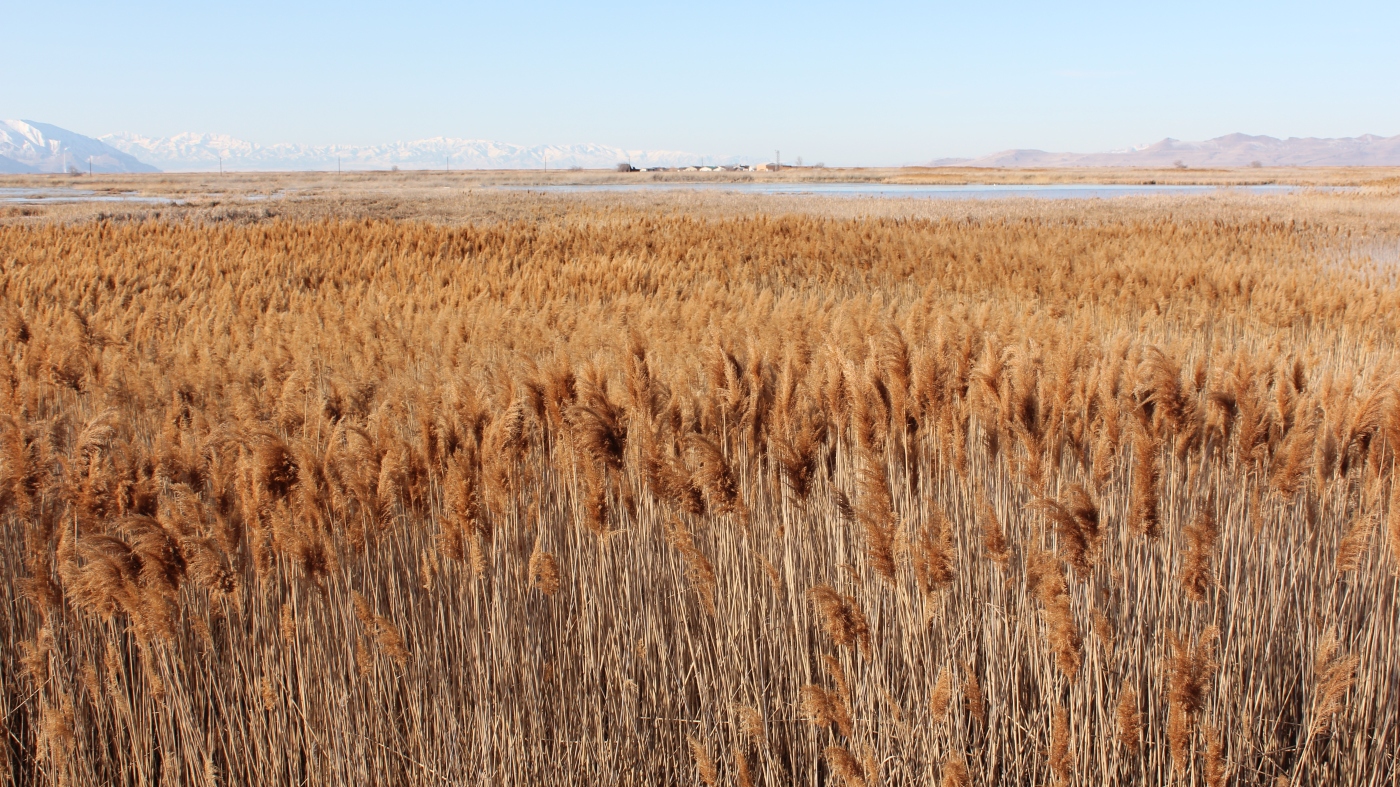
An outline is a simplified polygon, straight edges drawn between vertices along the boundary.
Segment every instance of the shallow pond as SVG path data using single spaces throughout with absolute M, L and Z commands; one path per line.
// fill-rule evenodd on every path
M 103 193 L 80 189 L 53 188 L 47 189 L 13 188 L 0 188 L 0 203 L 21 204 L 65 203 L 82 202 L 127 202 L 174 203 L 170 198 L 140 195 L 130 192 L 117 194 Z
M 712 191 L 772 195 L 944 199 L 999 199 L 1021 197 L 1045 199 L 1101 199 L 1130 196 L 1215 194 L 1220 193 L 1281 194 L 1302 191 L 1302 187 L 1284 185 L 1220 186 L 1204 185 L 1112 184 L 1003 184 L 919 185 L 875 183 L 673 183 L 644 182 L 632 184 L 572 184 L 495 187 L 505 190 L 550 193 L 659 191 L 674 190 Z

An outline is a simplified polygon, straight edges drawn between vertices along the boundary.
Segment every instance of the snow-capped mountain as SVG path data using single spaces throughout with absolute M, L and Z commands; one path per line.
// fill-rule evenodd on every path
M 1058 153 L 1026 149 L 1008 150 L 973 159 L 943 159 L 927 162 L 924 166 L 1001 167 L 1097 167 L 1101 166 L 1167 168 L 1180 164 L 1189 167 L 1245 167 L 1257 164 L 1263 166 L 1400 166 L 1400 134 L 1389 138 L 1372 135 L 1350 138 L 1277 138 L 1236 133 L 1200 142 L 1184 142 L 1169 138 L 1156 143 L 1118 151 L 1092 154 Z
M 110 173 L 157 172 L 155 168 L 98 140 L 48 124 L 19 120 L 0 120 L 0 173 L 10 174 L 29 173 L 60 173 L 74 169 L 84 172 Z
M 678 151 L 630 150 L 595 144 L 522 146 L 499 142 L 442 137 L 369 146 L 341 145 L 310 145 L 290 143 L 262 145 L 219 134 L 185 133 L 163 138 L 152 138 L 131 134 L 112 134 L 101 137 L 102 141 L 119 150 L 170 171 L 216 171 L 221 165 L 225 171 L 298 171 L 414 169 L 523 169 L 612 168 L 625 161 L 636 167 L 681 166 L 702 162 L 702 156 Z M 713 164 L 738 163 L 738 157 L 704 157 L 703 161 Z

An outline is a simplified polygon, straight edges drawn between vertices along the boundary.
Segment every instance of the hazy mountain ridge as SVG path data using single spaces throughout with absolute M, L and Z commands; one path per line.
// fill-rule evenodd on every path
M 23 120 L 0 120 L 0 174 L 59 173 L 74 169 L 85 172 L 110 173 L 157 172 L 157 169 L 101 141 L 53 125 Z
M 170 137 L 153 138 L 130 134 L 108 134 L 100 138 L 113 147 L 169 171 L 215 171 L 221 166 L 226 170 L 308 171 L 313 170 L 380 170 L 398 167 L 405 169 L 521 169 L 612 168 L 626 161 L 637 167 L 690 165 L 702 161 L 724 164 L 738 163 L 738 157 L 714 157 L 679 151 L 630 150 L 597 144 L 523 146 L 493 141 L 441 137 L 376 145 L 311 145 L 292 143 L 261 145 L 221 134 L 182 133 Z
M 1236 133 L 1204 141 L 1190 142 L 1167 138 L 1156 143 L 1127 150 L 1088 154 L 1049 152 L 1031 149 L 1007 150 L 976 158 L 947 158 L 926 162 L 920 166 L 995 167 L 1017 168 L 1090 167 L 1124 167 L 1169 168 L 1180 164 L 1189 167 L 1247 167 L 1256 163 L 1262 166 L 1400 166 L 1400 135 L 1389 137 L 1370 135 L 1348 138 L 1280 138 Z
M 174 171 L 270 171 L 424 169 L 609 169 L 624 161 L 641 167 L 744 163 L 736 156 L 703 156 L 685 151 L 633 150 L 598 144 L 524 146 L 487 140 L 440 137 L 375 145 L 312 145 L 292 143 L 261 145 L 222 134 L 184 133 L 158 139 L 124 132 L 92 138 L 53 125 L 21 120 L 4 120 L 0 122 L 0 174 L 53 173 L 74 169 L 104 173 Z M 976 158 L 946 158 L 925 162 L 919 166 L 997 167 L 1008 168 L 1102 167 L 1168 168 L 1179 165 L 1193 168 L 1265 166 L 1400 166 L 1400 136 L 1365 135 L 1351 138 L 1279 138 L 1238 133 L 1198 142 L 1168 139 L 1126 150 L 1086 154 L 1023 149 L 1006 150 Z
M 29 174 L 37 171 L 33 168 L 6 156 L 0 155 L 0 174 Z

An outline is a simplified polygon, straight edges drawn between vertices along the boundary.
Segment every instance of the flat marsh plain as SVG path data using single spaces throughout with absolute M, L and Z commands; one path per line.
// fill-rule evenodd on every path
M 795 170 L 774 178 L 919 182 L 1285 183 L 1346 191 L 957 202 L 682 192 L 544 193 L 492 187 L 615 182 L 638 175 L 594 173 L 389 173 L 0 179 L 4 188 L 75 187 L 174 199 L 171 203 L 0 204 L 0 783 L 15 785 L 415 784 L 802 785 L 1393 785 L 1400 776 L 1400 489 L 1394 478 L 1400 443 L 1400 173 L 1386 170 L 1083 171 Z

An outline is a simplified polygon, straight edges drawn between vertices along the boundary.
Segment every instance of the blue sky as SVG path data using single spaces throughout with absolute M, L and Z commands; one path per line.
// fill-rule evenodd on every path
M 251 141 L 368 144 L 443 135 L 530 144 L 595 142 L 626 147 L 768 157 L 773 150 L 835 165 L 903 163 L 1017 147 L 1093 152 L 1171 137 L 1196 140 L 1234 132 L 1288 136 L 1400 135 L 1400 2 L 1020 3 L 595 3 L 269 2 L 0 2 L 0 116 L 39 120 L 93 135 L 124 130 L 157 137 L 185 131 L 226 132 Z

